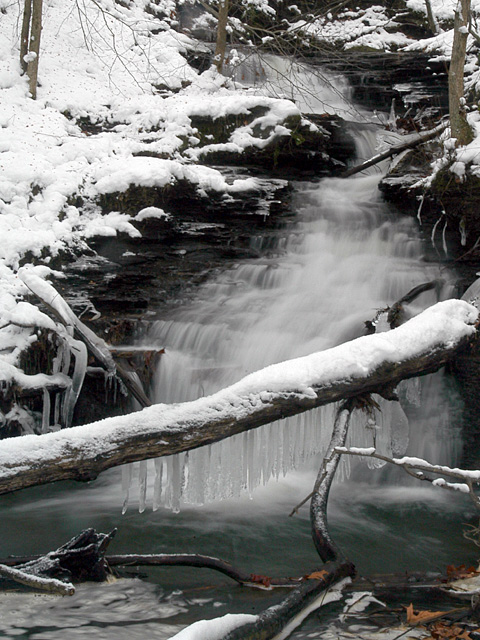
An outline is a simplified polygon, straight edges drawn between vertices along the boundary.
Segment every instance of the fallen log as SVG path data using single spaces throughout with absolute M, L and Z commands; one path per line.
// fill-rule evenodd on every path
M 401 326 L 389 332 L 365 336 L 331 349 L 268 367 L 211 396 L 180 404 L 153 406 L 129 415 L 111 418 L 87 425 L 48 434 L 9 439 L 0 442 L 0 494 L 28 487 L 66 479 L 90 480 L 106 469 L 123 464 L 185 451 L 221 440 L 235 434 L 330 403 L 369 393 L 382 393 L 383 388 L 389 390 L 402 380 L 436 371 L 455 356 L 462 347 L 475 339 L 478 310 L 464 301 L 450 300 L 433 306 Z
M 449 123 L 442 123 L 433 129 L 417 135 L 407 136 L 408 140 L 392 146 L 386 151 L 378 154 L 366 161 L 360 164 L 350 168 L 343 172 L 339 177 L 346 178 L 361 172 L 366 169 L 379 163 L 384 160 L 401 153 L 406 150 L 414 148 L 419 145 L 435 138 L 446 129 Z

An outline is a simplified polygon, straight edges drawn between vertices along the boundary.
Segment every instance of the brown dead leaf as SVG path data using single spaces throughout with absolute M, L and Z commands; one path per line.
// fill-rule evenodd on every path
M 255 574 L 251 574 L 250 576 L 250 580 L 254 583 L 263 585 L 266 589 L 270 588 L 271 584 L 271 578 L 267 576 Z
M 445 639 L 454 640 L 472 640 L 469 632 L 461 627 L 454 624 L 450 625 L 444 622 L 439 621 L 434 623 L 430 629 L 431 637 L 435 640 L 441 640 Z
M 305 579 L 309 579 L 322 580 L 327 576 L 328 576 L 328 571 L 324 570 L 319 570 L 321 571 L 317 571 L 305 576 Z
M 466 565 L 461 565 L 457 567 L 453 565 L 447 565 L 447 579 L 449 582 L 451 581 L 474 577 L 475 575 L 479 575 L 479 573 L 474 566 L 466 567 Z
M 406 608 L 407 618 L 407 623 L 413 626 L 427 624 L 449 613 L 445 611 L 438 611 L 434 612 L 426 610 L 414 612 L 412 603 Z

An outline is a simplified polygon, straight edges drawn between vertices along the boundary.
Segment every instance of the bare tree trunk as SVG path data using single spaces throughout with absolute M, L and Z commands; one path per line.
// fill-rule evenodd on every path
M 227 25 L 229 8 L 229 0 L 223 0 L 219 5 L 219 8 L 217 34 L 215 54 L 216 66 L 219 73 L 222 73 L 225 58 L 226 48 L 227 33 L 226 29 Z
M 327 524 L 327 504 L 330 490 L 341 456 L 334 449 L 339 446 L 344 446 L 348 432 L 351 417 L 356 405 L 355 400 L 351 399 L 342 404 L 338 409 L 329 447 L 316 480 L 313 491 L 310 509 L 310 514 L 313 542 L 320 557 L 324 562 L 337 561 L 341 555 L 336 545 L 329 534 Z
M 431 31 L 433 35 L 437 35 L 439 33 L 439 29 L 433 12 L 430 0 L 425 0 L 425 5 L 426 9 L 428 26 Z
M 24 59 L 28 52 L 29 43 L 30 27 L 31 16 L 32 8 L 32 0 L 25 0 L 24 4 L 24 8 L 22 24 L 20 47 L 20 62 L 21 68 L 24 73 L 27 71 L 27 61 Z
M 473 138 L 472 130 L 466 119 L 466 114 L 464 106 L 464 71 L 470 14 L 471 0 L 458 0 L 455 13 L 454 28 L 454 35 L 451 60 L 449 72 L 449 106 L 451 130 L 451 136 L 457 140 L 457 146 L 463 146 L 470 143 Z
M 38 66 L 39 60 L 40 44 L 42 25 L 42 18 L 43 0 L 33 0 L 33 6 L 31 22 L 31 27 L 29 49 L 29 54 L 32 59 L 28 61 L 27 68 L 27 74 L 29 78 L 29 88 L 32 99 L 36 99 L 37 93 Z

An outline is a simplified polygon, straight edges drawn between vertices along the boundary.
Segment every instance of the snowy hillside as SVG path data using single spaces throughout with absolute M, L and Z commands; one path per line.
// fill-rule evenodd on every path
M 229 180 L 219 170 L 201 164 L 204 153 L 214 151 L 241 153 L 246 148 L 263 149 L 279 138 L 292 136 L 286 121 L 302 122 L 299 108 L 290 100 L 262 95 L 261 89 L 248 88 L 217 73 L 213 66 L 201 72 L 187 61 L 210 58 L 208 46 L 177 30 L 176 3 L 168 0 L 155 4 L 145 0 L 134 0 L 126 5 L 110 0 L 91 1 L 47 0 L 44 5 L 37 101 L 29 97 L 27 78 L 21 74 L 19 58 L 20 5 L 0 0 L 0 238 L 0 316 L 1 380 L 12 381 L 12 366 L 18 365 L 20 353 L 35 340 L 31 326 L 47 327 L 49 320 L 29 304 L 17 305 L 28 290 L 16 274 L 20 266 L 29 267 L 42 277 L 48 277 L 53 257 L 81 252 L 92 237 L 113 236 L 120 232 L 136 237 L 141 234 L 134 222 L 170 214 L 157 207 L 149 207 L 131 216 L 123 211 L 101 211 L 102 196 L 124 191 L 130 186 L 162 188 L 172 185 L 189 184 L 201 199 L 213 193 L 227 197 L 260 189 L 256 178 Z M 400 24 L 381 7 L 345 11 L 308 23 L 296 18 L 293 4 L 288 29 L 340 47 L 370 47 L 388 50 L 426 46 L 398 31 Z M 198 132 L 194 118 L 238 119 L 225 140 L 219 141 Z M 427 45 L 442 55 L 448 55 L 449 32 L 443 32 Z M 441 20 L 450 19 L 454 6 L 442 3 L 434 8 Z M 413 10 L 423 12 L 422 3 L 408 0 Z M 315 125 L 302 123 L 310 132 L 320 131 Z

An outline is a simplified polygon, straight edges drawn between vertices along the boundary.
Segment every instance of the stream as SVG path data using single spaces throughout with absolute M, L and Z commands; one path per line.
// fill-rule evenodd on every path
M 295 222 L 250 240 L 262 257 L 237 263 L 198 289 L 196 297 L 155 322 L 143 342 L 165 348 L 152 391 L 156 402 L 179 402 L 207 395 L 268 364 L 322 350 L 364 334 L 364 322 L 422 282 L 441 278 L 442 285 L 420 296 L 408 310 L 413 314 L 441 299 L 454 295 L 455 273 L 423 259 L 425 250 L 415 221 L 391 211 L 381 199 L 377 186 L 381 175 L 378 170 L 370 175 L 345 180 L 329 178 L 313 183 L 294 183 Z M 311 542 L 307 507 L 291 519 L 287 513 L 310 492 L 331 431 L 333 408 L 323 408 L 184 455 L 110 471 L 86 486 L 73 483 L 34 488 L 0 498 L 2 555 L 47 552 L 88 526 L 104 532 L 119 527 L 112 549 L 114 553 L 196 552 L 219 556 L 253 573 L 269 575 L 305 575 L 321 564 Z M 166 640 L 193 621 L 237 612 L 256 613 L 283 597 L 281 593 L 248 590 L 206 570 L 179 568 L 131 570 L 129 579 L 122 578 L 111 584 L 79 586 L 73 598 L 62 598 L 11 593 L 0 595 L 0 637 L 51 640 L 94 636 L 98 639 L 152 638 Z M 443 571 L 447 564 L 472 563 L 476 549 L 462 537 L 462 524 L 472 516 L 467 499 L 416 484 L 384 468 L 369 468 L 365 462 L 342 466 L 329 503 L 329 518 L 332 534 L 362 574 L 413 571 Z M 351 444 L 370 447 L 373 442 L 385 453 L 411 453 L 437 463 L 456 463 L 461 451 L 461 403 L 451 383 L 440 373 L 404 385 L 401 391 L 402 407 L 383 401 L 374 421 L 361 414 L 352 427 Z M 372 156 L 378 141 L 374 125 L 352 125 L 361 157 Z M 329 637 L 314 613 L 291 637 L 296 639 Z M 146 500 L 142 498 L 141 479 L 146 474 Z M 339 605 L 329 605 L 333 618 Z

